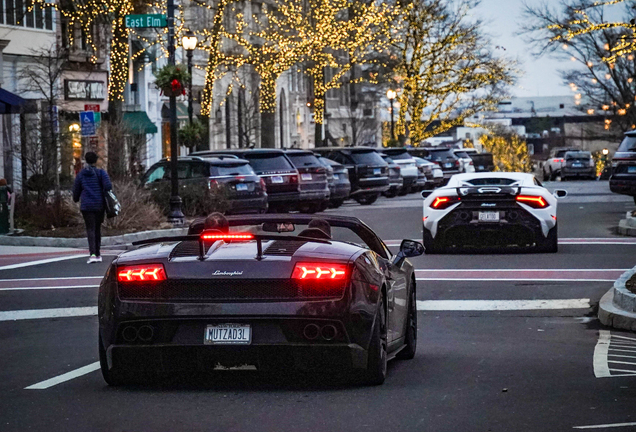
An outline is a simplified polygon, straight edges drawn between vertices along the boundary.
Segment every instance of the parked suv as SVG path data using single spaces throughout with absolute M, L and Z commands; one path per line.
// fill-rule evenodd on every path
M 564 162 L 561 169 L 561 179 L 564 180 L 571 178 L 581 178 L 596 179 L 596 169 L 595 162 L 590 151 L 569 151 L 564 156 Z
M 285 153 L 299 172 L 299 182 L 301 194 L 298 210 L 305 213 L 311 213 L 326 210 L 329 204 L 330 192 L 327 177 L 327 170 L 319 161 L 312 151 L 305 150 L 289 150 Z
M 458 157 L 454 153 L 454 149 L 445 147 L 431 147 L 423 148 L 419 147 L 417 148 L 409 149 L 409 153 L 415 156 L 421 157 L 430 161 L 437 163 L 441 168 L 443 170 L 445 182 L 449 180 L 451 176 L 460 172 L 461 163 Z
M 455 149 L 454 153 L 460 160 L 460 172 L 465 173 L 470 173 L 475 172 L 475 169 L 473 161 L 469 154 L 463 149 Z
M 402 190 L 403 186 L 403 178 L 401 175 L 401 167 L 388 156 L 388 155 L 381 153 L 381 155 L 385 162 L 388 164 L 389 190 L 383 192 L 383 195 L 388 198 L 392 198 L 396 196 Z
M 612 192 L 632 196 L 636 204 L 636 131 L 631 131 L 626 133 L 624 138 L 619 147 L 612 160 L 612 174 L 610 178 L 610 188 Z
M 561 170 L 562 166 L 565 161 L 564 156 L 569 151 L 575 151 L 578 149 L 572 148 L 556 148 L 551 151 L 549 158 L 544 162 L 542 170 L 543 172 L 543 181 L 555 180 L 557 176 L 561 175 Z
M 403 180 L 403 184 L 402 188 L 398 193 L 402 195 L 415 191 L 417 189 L 418 171 L 416 162 L 408 152 L 406 148 L 382 148 L 378 150 L 384 154 L 388 155 L 394 162 L 400 166 L 400 170 Z
M 178 159 L 178 176 L 181 185 L 185 187 L 196 184 L 204 184 L 208 187 L 221 189 L 227 196 L 230 206 L 228 213 L 259 212 L 265 212 L 268 208 L 268 198 L 264 181 L 257 176 L 247 160 L 239 159 L 234 156 L 221 156 L 212 158 L 190 157 L 183 157 Z M 147 188 L 153 188 L 159 183 L 171 181 L 171 168 L 169 160 L 163 159 L 150 167 L 142 179 L 142 185 Z
M 299 173 L 285 153 L 281 150 L 273 149 L 247 149 L 243 150 L 203 151 L 191 153 L 198 156 L 212 157 L 216 154 L 229 154 L 237 156 L 247 160 L 258 176 L 262 178 L 266 184 L 268 196 L 269 208 L 275 211 L 286 211 L 298 209 L 302 194 L 300 189 L 299 180 Z
M 349 179 L 351 183 L 351 197 L 361 204 L 366 205 L 371 204 L 376 201 L 380 194 L 389 189 L 388 166 L 374 148 L 366 147 L 348 147 L 344 148 L 336 147 L 322 147 L 314 149 L 314 151 L 345 166 L 349 172 Z
M 327 178 L 330 190 L 330 206 L 333 208 L 339 208 L 349 196 L 351 191 L 351 185 L 349 181 L 349 177 L 348 170 L 341 164 L 332 160 L 315 153 L 319 161 L 327 170 Z

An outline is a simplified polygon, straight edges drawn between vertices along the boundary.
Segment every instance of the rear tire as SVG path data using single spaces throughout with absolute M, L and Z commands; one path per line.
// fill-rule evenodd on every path
M 387 198 L 392 198 L 396 197 L 397 194 L 396 190 L 392 189 L 383 193 L 383 197 L 384 196 Z
M 383 295 L 381 295 L 378 302 L 378 310 L 376 314 L 371 341 L 369 345 L 367 367 L 362 376 L 363 382 L 368 385 L 380 385 L 384 383 L 387 372 L 387 337 L 386 310 L 384 306 L 384 302 Z
M 635 205 L 636 203 L 636 196 L 634 196 L 633 198 Z
M 544 181 L 549 181 L 551 178 L 551 176 L 547 174 L 545 170 L 543 170 L 543 181 L 546 182 Z
M 443 248 L 439 244 L 439 242 L 436 242 L 431 233 L 427 228 L 423 228 L 423 244 L 425 248 L 425 254 L 437 254 L 442 252 Z
M 417 346 L 417 311 L 416 288 L 415 282 L 412 280 L 411 294 L 410 292 L 407 314 L 405 338 L 405 347 L 396 356 L 397 359 L 406 360 L 414 359 Z
M 558 227 L 556 224 L 552 229 L 550 229 L 547 238 L 540 237 L 536 242 L 538 251 L 544 253 L 558 253 Z
M 550 171 L 550 179 L 551 181 L 555 181 L 557 176 L 557 173 L 556 173 L 551 170 Z
M 364 205 L 370 205 L 374 203 L 378 198 L 380 194 L 374 194 L 370 195 L 363 195 L 356 198 L 356 200 L 359 204 Z
M 122 371 L 117 369 L 114 367 L 109 370 L 108 367 L 106 352 L 103 346 L 101 335 L 100 334 L 98 338 L 99 350 L 99 359 L 101 372 L 104 380 L 109 386 L 120 386 L 125 384 L 126 380 Z
M 330 203 L 330 207 L 333 208 L 337 208 L 343 205 L 344 201 L 344 200 L 339 199 L 337 200 L 332 200 Z

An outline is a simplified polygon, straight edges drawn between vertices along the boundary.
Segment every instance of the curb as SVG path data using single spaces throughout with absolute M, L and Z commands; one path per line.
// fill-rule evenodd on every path
M 0 246 L 27 246 L 50 247 L 83 248 L 87 248 L 87 238 L 66 238 L 44 237 L 18 236 L 0 236 Z M 102 237 L 102 247 L 123 246 L 129 245 L 133 242 L 160 237 L 173 236 L 178 236 L 187 234 L 188 228 L 175 228 L 171 229 L 143 231 L 135 233 L 131 233 L 118 236 Z
M 603 296 L 600 302 L 598 315 L 599 319 L 603 324 L 611 327 L 636 331 L 636 295 L 628 290 L 625 285 L 632 276 L 636 274 L 636 267 L 625 272 L 615 283 L 613 287 Z
M 627 212 L 625 219 L 620 220 L 618 227 L 618 233 L 622 235 L 631 236 L 636 236 L 636 217 L 632 216 L 632 212 Z

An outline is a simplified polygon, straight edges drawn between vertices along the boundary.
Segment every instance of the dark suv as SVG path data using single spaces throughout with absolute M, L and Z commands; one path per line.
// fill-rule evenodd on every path
M 449 182 L 448 181 L 452 175 L 460 173 L 461 163 L 459 158 L 455 154 L 453 148 L 441 147 L 430 147 L 424 148 L 418 147 L 416 148 L 408 149 L 409 153 L 436 163 L 440 166 L 443 171 L 445 182 Z
M 299 182 L 299 173 L 285 153 L 281 150 L 273 149 L 247 149 L 241 150 L 203 151 L 193 153 L 193 155 L 208 157 L 212 157 L 216 154 L 229 154 L 237 156 L 247 160 L 254 170 L 265 182 L 267 188 L 269 208 L 273 210 L 280 211 L 296 210 L 301 199 L 301 192 Z
M 345 166 L 349 172 L 349 178 L 351 185 L 351 198 L 364 205 L 371 204 L 376 201 L 381 193 L 389 190 L 388 165 L 374 148 L 364 147 L 348 147 L 344 148 L 336 147 L 320 147 L 313 150 L 320 154 Z
M 319 161 L 312 151 L 305 150 L 289 150 L 285 153 L 299 172 L 299 182 L 301 193 L 301 198 L 299 204 L 299 211 L 307 213 L 312 213 L 319 211 L 326 210 L 329 204 L 330 192 L 327 176 L 327 170 Z
M 339 208 L 349 196 L 351 191 L 351 185 L 349 181 L 349 177 L 348 170 L 343 165 L 332 160 L 324 157 L 317 153 L 315 153 L 319 161 L 327 170 L 327 178 L 330 190 L 330 206 L 333 208 Z
M 636 131 L 631 131 L 626 133 L 624 138 L 619 147 L 612 160 L 612 174 L 610 178 L 610 188 L 612 192 L 620 194 L 629 195 L 633 197 L 636 204 Z
M 564 161 L 561 168 L 561 179 L 564 180 L 571 178 L 585 178 L 595 180 L 596 178 L 596 166 L 593 158 L 591 152 L 587 151 L 570 151 L 564 154 Z
M 218 188 L 224 192 L 229 200 L 230 206 L 228 213 L 261 212 L 267 211 L 268 201 L 265 184 L 255 173 L 247 161 L 233 156 L 222 156 L 217 158 L 183 157 L 178 159 L 178 175 L 180 183 L 183 187 L 196 184 L 204 184 L 210 188 Z M 150 188 L 161 182 L 169 182 L 171 177 L 170 160 L 164 159 L 149 167 L 142 180 L 142 186 Z

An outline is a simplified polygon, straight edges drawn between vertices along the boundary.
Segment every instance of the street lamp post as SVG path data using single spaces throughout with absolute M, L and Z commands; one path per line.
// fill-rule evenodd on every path
M 188 110 L 189 124 L 192 125 L 193 121 L 193 107 L 192 84 L 192 64 L 193 52 L 197 45 L 198 41 L 196 37 L 192 31 L 188 30 L 182 38 L 182 45 L 186 51 L 187 59 L 188 74 L 190 75 L 190 79 L 188 83 Z
M 184 216 L 181 209 L 182 201 L 179 195 L 178 172 L 178 153 L 177 128 L 176 95 L 172 92 L 169 98 L 170 143 L 171 194 L 170 201 L 170 211 L 168 217 L 168 221 L 177 227 L 184 224 Z M 175 65 L 175 51 L 174 38 L 175 34 L 174 25 L 174 8 L 175 10 L 174 0 L 167 0 L 167 14 L 168 36 L 167 40 L 168 58 L 169 65 Z
M 390 103 L 391 128 L 391 140 L 395 140 L 394 125 L 394 100 L 397 96 L 396 91 L 389 89 L 387 92 L 387 98 L 389 99 Z

